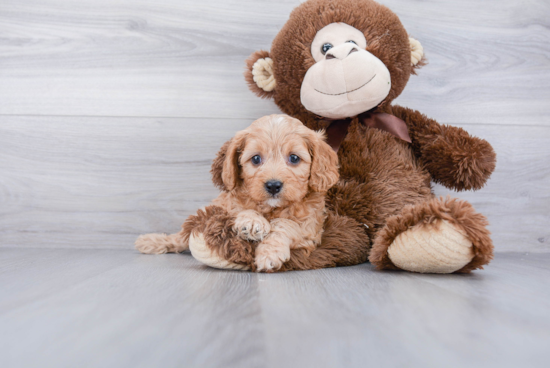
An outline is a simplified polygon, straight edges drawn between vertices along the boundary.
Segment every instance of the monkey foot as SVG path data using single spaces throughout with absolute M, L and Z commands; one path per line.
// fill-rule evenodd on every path
M 196 237 L 192 233 L 189 238 L 189 248 L 194 258 L 200 262 L 208 266 L 215 268 L 222 269 L 245 270 L 249 270 L 249 266 L 233 263 L 221 257 L 208 246 L 204 239 L 204 237 L 200 232 Z
M 451 273 L 461 269 L 465 266 L 473 259 L 474 255 L 472 243 L 462 231 L 445 220 L 441 220 L 429 227 L 414 227 L 398 235 L 388 249 L 388 254 L 389 258 L 394 265 L 401 269 L 413 272 L 428 273 Z
M 468 202 L 449 198 L 434 198 L 423 203 L 405 207 L 401 213 L 388 219 L 386 225 L 378 234 L 373 245 L 369 259 L 378 269 L 398 269 L 412 272 L 429 273 L 466 273 L 476 269 L 482 269 L 493 257 L 493 245 L 487 229 L 488 222 L 484 216 L 476 212 Z

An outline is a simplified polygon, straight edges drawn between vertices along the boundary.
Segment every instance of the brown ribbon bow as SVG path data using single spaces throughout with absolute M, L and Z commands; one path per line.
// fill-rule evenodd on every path
M 391 133 L 398 138 L 410 143 L 411 141 L 406 123 L 401 119 L 390 114 L 377 112 L 366 112 L 358 116 L 359 122 L 360 123 L 368 127 L 374 128 Z M 352 119 L 346 119 L 342 120 L 334 120 L 326 130 L 327 138 L 327 142 L 337 153 L 341 143 L 347 135 L 348 129 Z

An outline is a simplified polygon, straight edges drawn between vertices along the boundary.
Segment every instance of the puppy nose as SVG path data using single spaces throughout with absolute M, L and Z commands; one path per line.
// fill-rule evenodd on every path
M 265 187 L 266 191 L 273 195 L 274 195 L 280 192 L 283 185 L 283 183 L 279 181 L 273 180 L 271 180 L 265 183 Z
M 336 58 L 342 60 L 349 56 L 351 53 L 359 51 L 358 46 L 350 42 L 347 42 L 343 44 L 332 48 L 326 53 L 325 57 L 327 60 L 330 59 L 334 59 Z

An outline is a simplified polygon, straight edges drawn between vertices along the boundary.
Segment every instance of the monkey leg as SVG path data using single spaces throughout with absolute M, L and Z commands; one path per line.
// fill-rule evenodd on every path
M 211 267 L 225 269 L 250 270 L 255 271 L 254 258 L 254 249 L 253 244 L 243 239 L 232 229 L 234 224 L 235 218 L 222 208 L 215 206 L 208 206 L 203 210 L 199 210 L 196 215 L 189 216 L 182 226 L 182 232 L 189 240 L 189 248 L 194 258 L 203 263 Z
M 434 198 L 425 202 L 405 207 L 400 214 L 390 217 L 375 238 L 369 259 L 378 269 L 399 269 L 413 272 L 428 273 L 466 273 L 476 269 L 482 269 L 493 257 L 493 246 L 487 226 L 488 222 L 484 216 L 476 212 L 468 202 L 455 199 Z

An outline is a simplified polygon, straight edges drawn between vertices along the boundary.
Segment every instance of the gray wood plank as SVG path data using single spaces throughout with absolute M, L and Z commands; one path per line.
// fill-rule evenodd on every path
M 3 1 L 0 16 L 0 114 L 205 117 L 222 118 L 255 118 L 278 110 L 272 102 L 258 99 L 247 90 L 242 75 L 245 58 L 256 49 L 267 49 L 298 0 L 272 1 L 232 1 L 208 0 L 199 2 L 166 0 L 157 1 L 87 0 L 69 3 L 60 0 L 38 1 Z M 518 124 L 550 125 L 550 64 L 548 60 L 550 53 L 550 3 L 541 0 L 525 3 L 501 0 L 448 2 L 413 2 L 405 0 L 385 0 L 386 4 L 398 14 L 410 33 L 422 42 L 430 62 L 411 82 L 398 102 L 417 109 L 445 123 Z
M 443 277 L 405 273 L 375 272 L 370 264 L 335 271 L 328 269 L 310 273 L 293 273 L 282 275 L 260 275 L 262 307 L 265 315 L 272 315 L 272 320 L 265 318 L 268 346 L 278 345 L 278 349 L 268 357 L 273 366 L 311 366 L 313 361 L 325 367 L 398 366 L 456 367 L 529 366 L 544 366 L 550 334 L 550 324 L 547 315 L 550 292 L 543 279 L 533 280 L 534 273 L 542 271 L 529 268 L 528 274 L 523 267 L 516 267 L 517 254 L 501 255 L 484 271 L 465 276 L 448 275 Z M 548 254 L 531 257 L 543 257 L 548 262 Z M 549 272 L 548 264 L 543 273 Z M 527 286 L 532 280 L 535 284 Z
M 398 272 L 377 272 L 368 264 L 345 268 L 278 274 L 258 274 L 214 270 L 198 264 L 189 254 L 150 256 L 127 250 L 35 249 L 4 249 L 0 253 L 0 364 L 4 367 L 200 367 L 361 367 L 368 366 L 483 367 L 545 367 L 550 356 L 547 348 L 550 341 L 550 290 L 545 281 L 550 275 L 550 254 L 524 255 L 517 253 L 499 254 L 486 270 L 467 275 L 421 275 Z
M 244 59 L 258 47 L 269 47 L 262 41 L 273 37 L 297 2 L 287 1 L 258 3 L 253 1 L 228 2 L 212 0 L 198 2 L 166 0 L 158 1 L 88 0 L 72 3 L 56 0 L 46 2 L 26 1 L 3 2 L 0 18 L 2 36 L 0 67 L 0 114 L 17 114 L 144 116 L 228 117 L 257 117 L 263 111 L 276 109 L 267 101 L 261 101 L 249 93 L 243 79 Z M 240 115 L 247 101 L 252 110 Z
M 251 120 L 158 119 L 49 117 L 3 117 L 0 127 L 0 200 L 3 204 L 0 208 L 1 244 L 25 244 L 32 247 L 49 245 L 64 246 L 130 247 L 138 233 L 154 231 L 177 231 L 185 218 L 216 196 L 218 192 L 212 185 L 209 171 L 212 160 L 220 146 L 237 131 L 249 125 Z
M 212 185 L 209 171 L 211 161 L 221 144 L 253 121 L 246 119 L 108 118 L 48 117 L 2 117 L 0 134 L 0 246 L 131 248 L 136 236 L 141 233 L 177 231 L 184 219 L 216 196 L 218 192 Z M 438 195 L 451 195 L 466 199 L 489 218 L 497 251 L 548 251 L 550 212 L 550 167 L 549 127 L 496 126 L 471 124 L 463 126 L 473 134 L 489 140 L 494 145 L 498 159 L 497 169 L 485 189 L 477 192 L 454 193 L 439 186 L 434 189 Z
M 217 270 L 204 268 L 188 256 L 144 257 L 136 252 L 82 250 L 77 252 L 53 249 L 52 252 L 32 251 L 26 254 L 25 263 L 9 272 L 1 273 L 3 303 L 18 306 L 0 311 L 1 338 L 2 342 L 0 363 L 1 367 L 121 367 L 125 366 L 142 367 L 162 366 L 171 367 L 212 367 L 224 362 L 229 366 L 259 366 L 258 358 L 263 352 L 259 307 L 256 294 L 249 292 L 255 288 L 256 279 L 249 273 L 222 274 Z M 2 263 L 8 263 L 14 250 L 0 250 Z M 119 266 L 97 272 L 107 264 L 116 262 Z M 236 335 L 235 330 L 248 332 Z M 65 272 L 55 272 L 62 266 Z M 218 323 L 226 318 L 228 323 Z M 40 267 L 32 267 L 41 262 Z
M 404 93 L 396 102 L 417 109 L 443 123 L 456 124 L 489 124 L 550 125 L 549 105 L 550 89 L 546 78 L 550 78 L 549 45 L 550 37 L 549 26 L 550 3 L 543 0 L 536 0 L 525 3 L 506 0 L 477 1 L 473 0 L 455 2 L 443 1 L 423 1 L 390 0 L 382 2 L 397 13 L 409 34 L 422 42 L 429 64 L 419 71 L 419 76 L 412 77 Z

